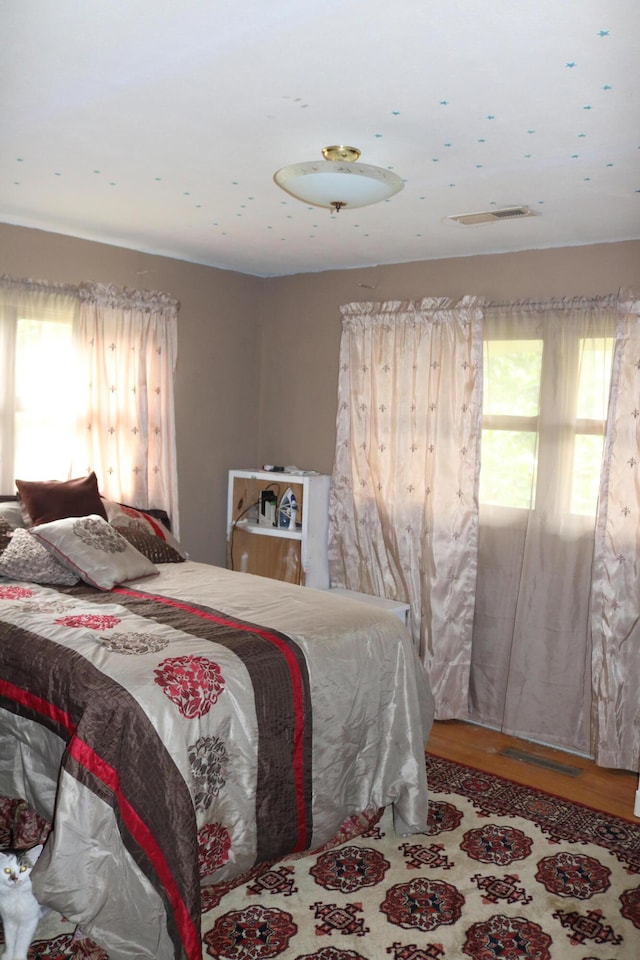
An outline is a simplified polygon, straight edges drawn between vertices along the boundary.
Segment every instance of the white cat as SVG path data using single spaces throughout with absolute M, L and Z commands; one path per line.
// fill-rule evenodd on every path
M 29 948 L 40 920 L 49 912 L 47 908 L 40 905 L 32 891 L 31 878 L 31 871 L 44 847 L 40 845 L 26 851 L 18 851 L 10 850 L 0 851 L 0 915 L 3 924 L 5 947 L 3 960 L 26 960 Z

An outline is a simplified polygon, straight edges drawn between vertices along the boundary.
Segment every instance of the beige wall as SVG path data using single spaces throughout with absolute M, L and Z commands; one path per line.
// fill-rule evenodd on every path
M 0 224 L 0 273 L 60 282 L 98 281 L 165 291 L 179 300 L 179 355 L 176 388 L 181 537 L 194 559 L 225 564 L 226 476 L 228 469 L 272 462 L 330 473 L 334 454 L 337 379 L 341 303 L 474 294 L 497 300 L 521 298 L 607 294 L 640 283 L 640 241 L 452 259 L 262 279 L 48 233 Z

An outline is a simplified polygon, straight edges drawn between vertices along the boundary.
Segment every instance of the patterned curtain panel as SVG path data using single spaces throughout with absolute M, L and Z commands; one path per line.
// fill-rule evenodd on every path
M 412 302 L 354 303 L 341 307 L 342 317 L 336 452 L 331 492 L 329 551 L 332 585 L 410 603 L 413 636 L 435 697 L 439 719 L 466 716 L 477 559 L 477 495 L 482 387 L 482 312 L 478 301 L 468 296 L 456 304 L 445 298 Z
M 635 770 L 640 770 L 640 300 L 630 298 L 620 303 L 618 328 L 596 533 L 591 612 L 593 697 L 593 727 L 592 746 L 597 761 L 600 765 Z
M 78 424 L 76 468 L 80 474 L 91 464 L 101 481 L 101 492 L 107 496 L 136 505 L 158 506 L 168 510 L 175 532 L 179 534 L 178 499 L 173 381 L 177 357 L 177 302 L 165 294 L 152 291 L 121 289 L 112 285 L 86 284 L 79 288 L 80 306 L 76 339 L 79 351 L 79 362 L 85 374 L 78 407 L 83 416 Z

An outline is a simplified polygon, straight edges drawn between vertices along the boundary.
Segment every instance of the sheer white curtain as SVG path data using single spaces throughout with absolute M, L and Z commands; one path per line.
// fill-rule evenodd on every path
M 413 635 L 436 699 L 438 718 L 445 719 L 466 714 L 476 573 L 477 535 L 477 493 L 482 385 L 482 313 L 475 299 L 465 298 L 457 304 L 445 299 L 425 299 L 417 302 L 355 303 L 341 307 L 342 317 L 336 452 L 331 491 L 329 550 L 332 585 L 410 602 Z
M 471 717 L 519 736 L 586 753 L 590 752 L 592 691 L 589 611 L 597 498 L 615 332 L 615 300 L 510 304 L 485 311 L 485 384 L 500 381 L 492 371 L 492 355 L 509 369 L 514 388 L 506 416 L 493 409 L 493 397 L 485 390 L 478 571 L 470 693 Z M 510 480 L 505 490 L 490 483 L 487 474 L 493 435 L 512 444 L 509 456 L 496 466 Z M 529 480 L 528 504 L 508 502 L 516 485 L 524 486 L 524 478 Z M 523 369 L 529 370 L 530 407 L 522 406 L 527 390 Z M 534 366 L 525 358 L 538 357 Z
M 77 365 L 71 340 L 73 323 L 78 313 L 79 304 L 76 287 L 2 276 L 0 280 L 0 493 L 11 494 L 15 491 L 15 478 L 30 479 L 66 478 L 71 476 L 71 441 L 74 431 L 75 402 L 73 378 Z M 47 475 L 39 475 L 40 464 L 47 468 Z
M 593 681 L 593 749 L 597 762 L 605 766 L 640 770 L 640 298 L 621 298 L 609 413 L 596 533 L 591 613 Z
M 78 424 L 74 465 L 81 474 L 90 464 L 100 478 L 101 492 L 107 496 L 136 505 L 160 506 L 169 511 L 175 532 L 179 533 L 178 496 L 173 379 L 177 360 L 177 302 L 166 294 L 98 284 L 85 284 L 79 288 L 80 306 L 76 338 L 83 372 L 79 408 L 82 414 Z

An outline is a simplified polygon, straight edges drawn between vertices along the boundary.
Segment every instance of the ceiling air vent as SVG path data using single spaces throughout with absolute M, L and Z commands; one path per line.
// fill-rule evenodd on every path
M 501 220 L 523 218 L 537 215 L 527 206 L 516 206 L 514 207 L 507 207 L 489 211 L 457 215 L 453 215 L 446 218 L 466 225 L 495 222 Z

